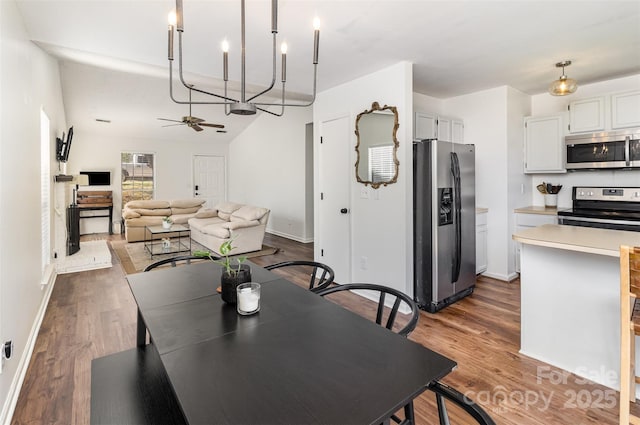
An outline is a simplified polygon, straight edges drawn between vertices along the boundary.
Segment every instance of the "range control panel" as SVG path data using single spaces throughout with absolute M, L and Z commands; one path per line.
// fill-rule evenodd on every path
M 640 203 L 640 187 L 573 187 L 573 200 L 585 200 L 604 201 L 635 202 Z

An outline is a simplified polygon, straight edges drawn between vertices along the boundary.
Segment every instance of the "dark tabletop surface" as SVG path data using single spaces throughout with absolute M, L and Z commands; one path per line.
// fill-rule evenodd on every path
M 261 312 L 250 316 L 238 316 L 234 306 L 226 305 L 215 291 L 222 269 L 216 264 L 207 262 L 126 276 L 185 417 L 191 424 L 212 423 L 267 423 L 272 424 L 311 423 L 379 423 L 423 391 L 429 382 L 442 378 L 456 366 L 455 362 L 357 315 L 252 263 L 252 280 L 261 283 Z

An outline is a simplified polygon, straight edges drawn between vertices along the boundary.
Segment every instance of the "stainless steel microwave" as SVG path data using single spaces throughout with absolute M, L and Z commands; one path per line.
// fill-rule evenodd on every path
M 566 170 L 578 170 L 612 168 L 640 168 L 640 128 L 569 136 L 565 137 L 566 158 L 565 166 Z

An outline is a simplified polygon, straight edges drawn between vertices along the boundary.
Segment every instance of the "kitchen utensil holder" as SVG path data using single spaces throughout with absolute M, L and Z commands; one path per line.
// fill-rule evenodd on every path
M 545 207 L 557 207 L 557 194 L 546 194 L 544 195 Z

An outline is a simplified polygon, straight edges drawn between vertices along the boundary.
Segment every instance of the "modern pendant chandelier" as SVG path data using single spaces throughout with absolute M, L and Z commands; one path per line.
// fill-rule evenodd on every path
M 578 87 L 576 80 L 569 78 L 565 75 L 564 68 L 572 63 L 569 59 L 566 61 L 558 62 L 555 66 L 562 69 L 562 74 L 559 79 L 552 82 L 548 89 L 550 94 L 556 96 L 562 96 L 574 93 Z
M 271 0 L 271 30 L 273 41 L 273 55 L 272 77 L 270 85 L 262 91 L 247 98 L 246 86 L 245 29 L 245 0 L 241 0 L 241 64 L 240 87 L 240 99 L 228 97 L 228 60 L 229 44 L 225 39 L 222 43 L 224 94 L 218 94 L 199 89 L 192 84 L 186 82 L 183 73 L 183 49 L 182 45 L 184 29 L 183 18 L 183 0 L 176 0 L 176 10 L 169 15 L 168 40 L 168 50 L 170 97 L 177 104 L 204 104 L 225 105 L 225 114 L 254 115 L 258 110 L 282 117 L 285 107 L 304 107 L 311 106 L 315 100 L 317 81 L 317 69 L 319 49 L 319 19 L 314 19 L 313 81 L 313 90 L 312 99 L 307 103 L 287 103 L 285 99 L 286 65 L 287 46 L 284 42 L 281 47 L 281 79 L 282 85 L 281 100 L 277 102 L 261 102 L 256 99 L 272 90 L 275 84 L 276 76 L 276 58 L 278 7 L 277 0 Z M 178 72 L 181 83 L 188 89 L 219 99 L 214 101 L 196 101 L 176 100 L 173 92 L 174 28 L 178 33 Z M 278 113 L 266 109 L 270 107 L 281 107 Z

